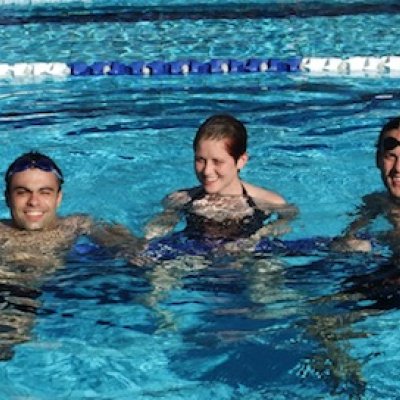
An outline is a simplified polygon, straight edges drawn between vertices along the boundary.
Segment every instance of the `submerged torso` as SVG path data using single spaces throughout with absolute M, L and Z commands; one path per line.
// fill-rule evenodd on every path
M 69 250 L 79 234 L 84 234 L 86 229 L 85 222 L 85 218 L 80 216 L 71 216 L 73 217 L 60 218 L 56 226 L 50 229 L 45 230 L 31 231 L 17 229 L 8 221 L 0 221 L 0 243 L 1 247 L 0 258 L 0 281 L 6 280 L 15 280 L 28 282 L 29 280 L 34 281 L 63 264 L 65 254 Z

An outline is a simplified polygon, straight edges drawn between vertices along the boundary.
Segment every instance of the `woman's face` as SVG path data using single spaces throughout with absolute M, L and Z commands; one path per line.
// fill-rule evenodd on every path
M 211 194 L 232 195 L 242 194 L 242 188 L 238 173 L 241 168 L 247 163 L 247 155 L 245 152 L 237 161 L 227 152 L 227 139 L 204 139 L 199 141 L 195 153 L 195 158 L 194 160 L 196 176 L 206 192 Z

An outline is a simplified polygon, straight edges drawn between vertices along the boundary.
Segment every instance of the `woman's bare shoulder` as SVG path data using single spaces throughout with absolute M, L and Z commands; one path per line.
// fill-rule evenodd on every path
M 278 205 L 276 206 L 284 205 L 288 202 L 279 194 L 273 191 L 245 182 L 242 182 L 249 196 L 251 196 L 257 203 L 257 201 L 265 203 L 268 203 L 272 205 Z

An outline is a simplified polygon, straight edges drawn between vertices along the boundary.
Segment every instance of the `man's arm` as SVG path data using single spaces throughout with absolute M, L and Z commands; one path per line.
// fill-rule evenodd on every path
M 94 221 L 91 217 L 84 215 L 79 215 L 71 217 L 69 223 L 75 226 L 77 236 L 78 235 L 83 235 L 87 236 L 97 244 L 103 246 L 112 251 L 113 254 L 119 255 L 125 258 L 131 258 L 144 250 L 146 243 L 145 239 L 135 236 L 128 228 L 121 224 L 111 223 L 100 221 Z
M 382 206 L 382 196 L 379 194 L 371 194 L 363 198 L 363 203 L 357 210 L 355 219 L 349 225 L 341 236 L 333 240 L 331 244 L 331 248 L 333 251 L 344 252 L 351 252 L 355 251 L 360 252 L 370 252 L 372 249 L 371 241 L 367 239 L 362 239 L 357 236 L 361 229 L 367 226 L 381 212 Z

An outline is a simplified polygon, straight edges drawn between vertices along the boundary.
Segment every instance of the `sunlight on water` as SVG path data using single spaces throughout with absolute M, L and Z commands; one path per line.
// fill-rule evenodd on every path
M 161 199 L 173 190 L 197 184 L 193 168 L 192 139 L 199 123 L 214 112 L 229 112 L 243 121 L 248 128 L 250 160 L 240 177 L 278 192 L 299 208 L 299 215 L 284 238 L 261 241 L 254 252 L 225 253 L 175 234 L 153 243 L 147 253 L 157 259 L 140 268 L 133 259 L 113 258 L 106 250 L 82 240 L 68 253 L 67 261 L 37 286 L 6 277 L 0 282 L 0 384 L 2 400 L 66 398 L 71 399 L 208 399 L 288 399 L 389 398 L 398 391 L 397 371 L 398 277 L 389 249 L 375 242 L 372 254 L 342 254 L 329 251 L 330 241 L 347 226 L 363 195 L 383 188 L 375 164 L 375 140 L 383 122 L 399 113 L 399 77 L 289 74 L 265 74 L 159 77 L 84 77 L 61 80 L 0 81 L 1 173 L 19 153 L 36 148 L 54 157 L 66 176 L 61 214 L 87 213 L 100 220 L 120 222 L 142 237 L 144 224 L 161 209 Z M 62 16 L 66 2 L 49 6 L 49 1 L 27 11 L 8 3 L 16 19 L 0 25 L 3 62 L 39 60 L 152 59 L 238 57 L 238 49 L 249 43 L 240 57 L 257 56 L 383 54 L 396 53 L 395 28 L 398 16 L 387 12 L 391 4 L 370 1 L 368 15 L 354 7 L 362 2 L 321 2 L 332 15 L 311 14 L 308 2 L 292 2 L 304 16 L 283 18 L 265 13 L 278 13 L 287 2 L 254 2 L 248 6 L 265 14 L 260 17 L 224 18 L 227 9 L 210 0 L 204 10 L 196 8 L 197 17 L 183 18 L 173 2 L 146 20 L 137 20 L 137 2 L 118 2 L 114 7 L 127 7 L 130 24 L 111 17 L 101 2 L 70 2 L 75 17 L 90 15 L 90 7 L 100 12 L 98 21 L 39 20 L 45 16 Z M 370 236 L 388 228 L 379 220 L 369 232 Z M 22 261 L 12 273 L 30 273 Z M 2 219 L 9 217 L 5 202 L 1 212 Z M 384 39 L 379 33 L 384 25 L 386 30 Z

